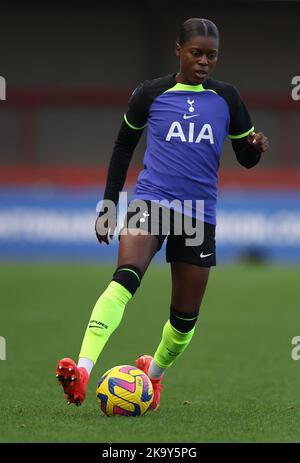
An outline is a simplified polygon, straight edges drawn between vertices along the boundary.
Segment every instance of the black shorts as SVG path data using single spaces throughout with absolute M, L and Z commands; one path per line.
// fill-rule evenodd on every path
M 138 200 L 135 200 L 130 203 L 120 234 L 127 228 L 137 230 L 142 233 L 151 233 L 158 239 L 159 245 L 158 251 L 162 246 L 164 241 L 167 237 L 166 252 L 166 262 L 184 262 L 203 267 L 210 267 L 216 265 L 215 225 L 190 218 L 171 209 L 162 206 L 155 202 L 148 200 L 143 200 L 142 207 L 136 207 L 140 204 Z M 192 233 L 196 226 L 198 231 Z M 168 214 L 164 215 L 167 208 Z

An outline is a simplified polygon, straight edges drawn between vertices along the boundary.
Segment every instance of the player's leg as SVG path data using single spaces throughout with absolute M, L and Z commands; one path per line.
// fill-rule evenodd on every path
M 182 262 L 171 262 L 172 282 L 172 294 L 170 310 L 170 316 L 164 327 L 161 341 L 154 355 L 154 360 L 150 366 L 149 375 L 155 378 L 161 376 L 166 368 L 170 367 L 189 345 L 194 333 L 201 303 L 204 295 L 208 280 L 210 269 L 209 267 L 201 267 Z
M 173 234 L 168 237 L 166 252 L 167 262 L 171 262 L 172 282 L 172 297 L 171 302 L 170 317 L 163 329 L 162 338 L 153 358 L 150 356 L 141 356 L 136 362 L 139 367 L 149 374 L 152 384 L 155 384 L 157 389 L 152 406 L 154 409 L 158 408 L 160 399 L 160 382 L 165 370 L 172 365 L 178 356 L 182 354 L 189 344 L 193 336 L 200 306 L 204 295 L 210 271 L 210 267 L 215 265 L 216 261 L 215 256 L 215 226 L 211 224 L 207 224 L 202 222 L 200 231 L 204 231 L 203 242 L 199 245 L 187 245 L 185 234 L 179 235 Z
M 193 336 L 200 307 L 205 291 L 209 275 L 210 267 L 201 267 L 181 262 L 171 262 L 172 280 L 172 297 L 171 302 L 170 317 L 163 329 L 162 338 L 160 343 L 153 357 L 146 355 L 139 357 L 136 362 L 137 366 L 148 374 L 154 387 L 154 399 L 151 407 L 155 410 L 159 407 L 160 399 L 161 379 L 166 369 L 169 368 L 188 346 Z
M 118 326 L 121 321 L 125 307 L 135 293 L 139 286 L 142 278 L 152 258 L 158 249 L 159 243 L 156 237 L 151 235 L 137 235 L 125 234 L 120 237 L 117 268 L 113 275 L 112 280 L 106 289 L 99 298 L 93 310 L 82 346 L 79 358 L 87 358 L 91 360 L 95 363 L 108 339 L 112 333 Z
M 113 275 L 112 280 L 108 286 L 99 298 L 94 307 L 84 336 L 77 366 L 71 359 L 62 359 L 57 366 L 57 376 L 59 381 L 63 386 L 68 402 L 81 404 L 85 397 L 86 389 L 89 375 L 100 354 L 112 333 L 113 333 L 120 323 L 126 306 L 138 288 L 142 278 L 150 262 L 160 245 L 159 241 L 155 236 L 148 234 L 141 235 L 123 234 L 120 237 L 117 268 Z

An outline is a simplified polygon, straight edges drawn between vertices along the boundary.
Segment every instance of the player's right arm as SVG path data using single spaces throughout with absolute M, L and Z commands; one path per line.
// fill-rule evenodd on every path
M 112 201 L 116 207 L 118 203 L 119 194 L 122 190 L 125 183 L 128 169 L 135 149 L 141 137 L 143 130 L 147 123 L 148 111 L 148 106 L 146 88 L 146 84 L 142 82 L 135 90 L 131 96 L 128 104 L 128 108 L 126 112 L 114 145 L 109 165 L 104 195 L 101 209 L 95 224 L 96 235 L 100 244 L 104 241 L 108 245 L 116 227 L 116 214 L 110 214 L 108 206 L 108 201 Z

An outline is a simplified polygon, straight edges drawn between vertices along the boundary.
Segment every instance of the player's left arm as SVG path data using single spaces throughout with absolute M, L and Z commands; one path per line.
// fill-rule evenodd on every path
M 261 154 L 269 149 L 269 141 L 265 134 L 261 132 L 255 132 L 248 110 L 236 88 L 232 86 L 230 86 L 228 94 L 228 99 L 230 110 L 229 138 L 231 139 L 233 149 L 237 159 L 240 164 L 247 168 L 253 167 L 261 160 Z
M 239 139 L 232 139 L 232 146 L 238 161 L 241 165 L 247 168 L 253 167 L 259 162 L 261 158 L 261 154 L 269 149 L 269 142 L 267 137 L 261 132 L 256 133 L 253 131 L 246 137 Z

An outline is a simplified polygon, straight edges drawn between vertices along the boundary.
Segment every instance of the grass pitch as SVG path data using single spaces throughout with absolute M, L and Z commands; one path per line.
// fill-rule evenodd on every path
M 7 360 L 0 362 L 0 442 L 162 442 L 300 442 L 300 398 L 299 389 L 300 363 L 291 359 L 291 338 L 300 334 L 299 313 L 299 291 L 300 269 L 238 266 L 218 267 L 212 271 L 195 336 L 187 350 L 167 372 L 160 411 L 137 418 L 118 417 L 108 418 L 101 415 L 96 402 L 95 391 L 98 378 L 110 367 L 121 364 L 134 364 L 135 357 L 144 353 L 153 354 L 160 339 L 162 327 L 169 315 L 170 277 L 168 266 L 151 266 L 144 278 L 142 286 L 127 308 L 122 323 L 107 344 L 91 377 L 87 400 L 82 407 L 66 406 L 62 390 L 56 383 L 55 365 L 62 356 L 77 357 L 90 312 L 98 296 L 105 288 L 110 279 L 114 267 L 93 265 L 67 264 L 0 264 L 1 292 L 0 335 L 6 338 Z

